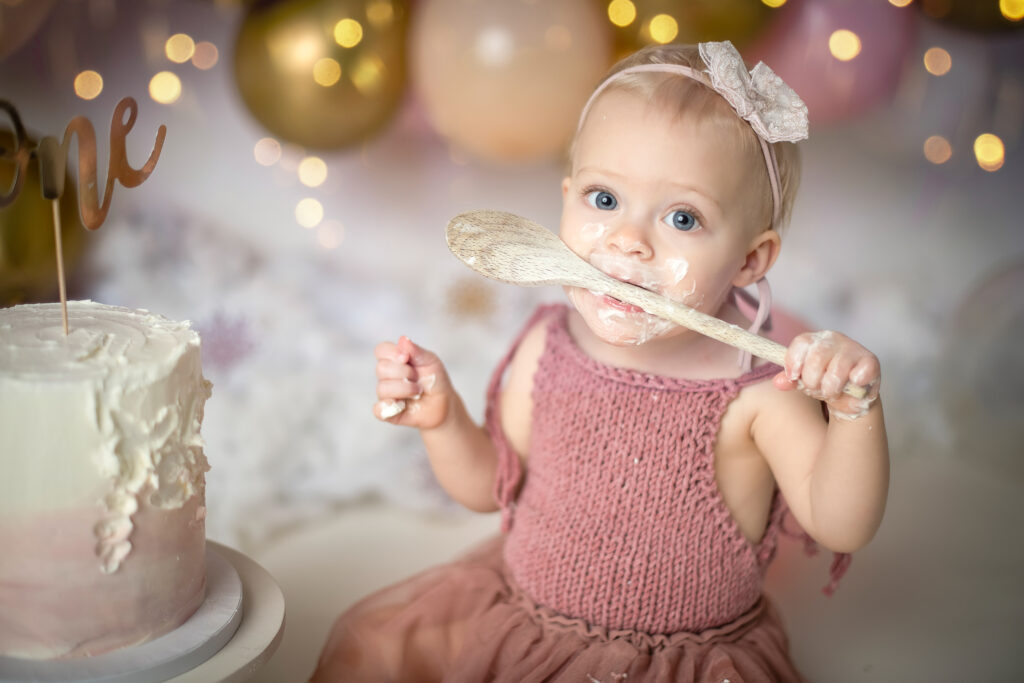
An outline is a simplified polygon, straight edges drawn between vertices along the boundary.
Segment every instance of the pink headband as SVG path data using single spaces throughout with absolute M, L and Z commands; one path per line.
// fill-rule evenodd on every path
M 657 72 L 684 76 L 709 86 L 725 98 L 740 117 L 748 121 L 758 137 L 766 164 L 773 200 L 773 227 L 779 223 L 782 205 L 778 165 L 772 143 L 780 141 L 795 141 L 807 138 L 807 107 L 787 85 L 763 63 L 759 63 L 748 73 L 740 55 L 729 41 L 699 43 L 699 53 L 708 68 L 704 73 L 682 64 L 642 64 L 626 68 L 607 77 L 593 92 L 582 111 L 577 128 L 578 133 L 597 97 L 611 84 L 628 73 Z M 702 73 L 710 77 L 710 85 Z

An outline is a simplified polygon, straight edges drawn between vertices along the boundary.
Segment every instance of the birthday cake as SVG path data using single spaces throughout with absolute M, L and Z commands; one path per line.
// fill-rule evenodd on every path
M 151 640 L 180 626 L 197 610 L 205 596 L 205 472 L 209 470 L 199 430 L 211 385 L 202 375 L 199 337 L 187 322 L 176 322 L 148 312 L 83 301 L 68 302 L 69 332 L 65 335 L 60 304 L 29 304 L 0 310 L 0 656 L 45 659 L 91 656 Z

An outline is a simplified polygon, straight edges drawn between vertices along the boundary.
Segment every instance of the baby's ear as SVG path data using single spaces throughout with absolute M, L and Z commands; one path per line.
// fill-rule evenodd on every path
M 732 283 L 735 287 L 744 287 L 761 279 L 773 265 L 779 254 L 781 246 L 781 239 L 778 233 L 771 228 L 760 233 L 752 239 L 748 246 L 748 250 L 745 261 Z

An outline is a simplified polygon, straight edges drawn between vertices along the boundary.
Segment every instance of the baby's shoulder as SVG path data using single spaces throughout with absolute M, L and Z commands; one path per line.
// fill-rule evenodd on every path
M 546 345 L 549 325 L 551 319 L 549 315 L 539 315 L 524 332 L 512 356 L 509 366 L 507 380 L 507 387 L 511 388 L 516 385 L 525 388 L 532 386 L 532 378 L 539 364 L 540 359 Z
M 752 436 L 757 430 L 758 424 L 806 425 L 808 420 L 825 423 L 825 413 L 820 402 L 807 396 L 801 391 L 780 389 L 773 382 L 774 372 L 769 374 L 762 380 L 751 383 L 743 387 L 731 404 L 727 414 L 733 412 L 735 419 L 730 422 Z

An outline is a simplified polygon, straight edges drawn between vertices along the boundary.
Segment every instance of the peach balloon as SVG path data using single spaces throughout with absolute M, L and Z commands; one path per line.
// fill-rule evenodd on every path
M 412 19 L 410 79 L 433 127 L 456 147 L 482 159 L 501 162 L 523 162 L 554 158 L 562 154 L 573 132 L 582 105 L 610 65 L 613 53 L 611 29 L 600 4 L 591 0 L 423 0 L 415 6 Z

